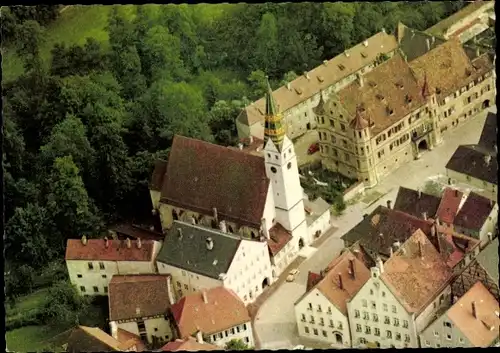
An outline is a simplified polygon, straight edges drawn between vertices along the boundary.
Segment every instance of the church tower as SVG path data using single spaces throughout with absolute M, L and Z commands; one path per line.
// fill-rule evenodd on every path
M 307 226 L 303 200 L 303 191 L 300 182 L 297 160 L 292 142 L 285 134 L 284 120 L 281 114 L 277 111 L 271 88 L 268 81 L 268 90 L 266 96 L 265 129 L 264 132 L 264 147 L 266 171 L 266 175 L 270 179 L 272 186 L 276 215 L 275 221 L 280 223 L 286 230 L 290 231 L 296 242 L 296 244 L 299 248 L 310 243 Z

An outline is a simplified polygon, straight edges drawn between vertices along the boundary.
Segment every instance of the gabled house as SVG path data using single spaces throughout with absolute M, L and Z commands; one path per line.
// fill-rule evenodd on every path
M 197 337 L 197 341 L 203 341 L 224 348 L 227 343 L 233 339 L 240 339 L 251 348 L 255 345 L 253 335 L 250 316 L 244 304 L 240 299 L 231 289 L 227 289 L 223 287 L 218 287 L 187 295 L 178 302 L 172 306 L 172 313 L 175 321 L 178 338 L 185 339 L 189 337 Z
M 495 202 L 479 195 L 473 192 L 471 192 L 457 214 L 454 220 L 454 227 L 456 231 L 477 239 L 481 241 L 481 246 L 485 245 L 493 239 L 498 218 L 498 204 Z
M 448 267 L 430 241 L 421 230 L 417 230 L 410 238 L 403 243 L 385 263 L 379 258 L 376 266 L 371 268 L 371 277 L 347 304 L 348 313 L 353 347 L 364 347 L 371 346 L 385 348 L 395 347 L 399 348 L 410 347 L 414 348 L 418 347 L 418 334 L 428 323 L 433 313 L 446 303 L 450 295 L 450 288 L 449 284 L 453 271 Z
M 413 216 L 418 218 L 427 219 L 435 219 L 436 214 L 440 203 L 440 199 L 439 197 L 403 187 L 399 187 L 398 193 L 394 205 L 393 209 Z
M 351 347 L 351 341 L 346 302 L 353 297 L 370 277 L 370 272 L 356 256 L 348 250 L 332 261 L 325 270 L 319 275 L 309 273 L 308 291 L 295 302 L 295 313 L 299 336 L 328 343 L 337 348 Z
M 66 351 L 70 353 L 97 352 L 111 352 L 115 351 L 138 352 L 144 351 L 146 348 L 145 346 L 138 336 L 123 330 L 119 330 L 118 338 L 114 338 L 99 328 L 95 327 L 89 327 L 80 325 L 72 331 L 69 337 Z
M 440 220 L 441 225 L 453 228 L 453 223 L 457 213 L 459 209 L 467 197 L 461 191 L 447 187 L 443 192 L 436 214 L 435 218 Z
M 430 347 L 441 348 L 467 348 L 480 347 L 484 348 L 493 346 L 499 342 L 499 332 L 500 322 L 499 303 L 480 281 L 478 281 L 442 315 L 426 328 L 420 335 L 421 346 L 424 348 Z
M 241 299 L 246 304 L 253 302 L 266 286 L 270 285 L 272 280 L 272 272 L 268 244 L 264 242 L 254 241 L 213 229 L 196 225 L 175 221 L 166 234 L 162 247 L 157 257 L 158 273 L 171 274 L 176 300 L 188 294 L 221 286 L 232 289 Z
M 174 341 L 168 343 L 159 350 L 164 352 L 191 351 L 189 352 L 198 351 L 206 351 L 221 350 L 221 348 L 211 344 L 205 343 L 203 341 L 199 342 L 193 337 L 189 337 L 184 339 L 177 339 Z
M 118 337 L 120 329 L 125 330 L 141 337 L 144 342 L 156 344 L 167 341 L 173 338 L 172 327 L 172 321 L 169 315 L 170 308 L 173 303 L 173 295 L 171 287 L 171 279 L 169 275 L 117 275 L 113 277 L 110 283 L 109 298 L 109 318 L 112 337 Z
M 109 283 L 113 275 L 124 274 L 152 274 L 157 273 L 155 260 L 161 246 L 161 242 L 150 240 L 141 240 L 140 238 L 134 241 L 128 239 L 124 240 L 102 239 L 88 239 L 84 236 L 80 239 L 68 239 L 65 258 L 69 276 L 71 283 L 76 286 L 81 295 L 107 295 L 109 288 Z

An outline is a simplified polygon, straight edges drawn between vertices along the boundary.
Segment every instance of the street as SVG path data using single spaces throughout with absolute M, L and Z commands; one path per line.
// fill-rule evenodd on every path
M 375 187 L 365 192 L 369 196 L 371 192 L 384 195 L 370 205 L 362 202 L 347 206 L 342 216 L 333 218 L 332 222 L 337 229 L 313 254 L 301 263 L 299 267 L 300 272 L 294 283 L 284 282 L 260 307 L 255 318 L 255 334 L 258 338 L 260 345 L 259 349 L 289 349 L 298 344 L 303 344 L 297 333 L 294 310 L 294 303 L 305 291 L 308 271 L 312 271 L 317 273 L 336 257 L 344 246 L 340 237 L 363 219 L 363 214 L 371 212 L 380 205 L 386 205 L 386 200 L 395 200 L 399 185 L 413 189 L 422 188 L 425 183 L 430 180 L 441 182 L 447 178 L 437 178 L 445 174 L 445 165 L 456 149 L 461 144 L 474 144 L 478 142 L 487 113 L 483 112 L 443 136 L 443 142 L 431 151 L 424 152 L 419 160 L 413 161 L 393 172 Z M 496 107 L 492 107 L 489 111 L 496 112 Z M 463 189 L 468 187 L 463 185 L 457 185 Z

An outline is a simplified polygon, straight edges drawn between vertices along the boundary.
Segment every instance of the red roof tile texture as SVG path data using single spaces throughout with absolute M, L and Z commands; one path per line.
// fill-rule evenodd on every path
M 161 202 L 205 214 L 213 215 L 213 208 L 217 208 L 219 218 L 251 226 L 260 227 L 262 217 L 269 188 L 269 180 L 266 175 L 264 159 L 261 157 L 198 140 L 176 135 L 174 138 L 162 187 L 161 196 Z
M 204 334 L 213 334 L 241 324 L 249 322 L 251 320 L 247 309 L 244 304 L 232 290 L 221 287 L 216 287 L 205 291 L 206 295 L 207 303 L 205 303 L 201 292 L 195 293 L 184 297 L 172 306 L 172 312 L 182 338 L 188 337 L 194 334 L 199 330 Z
M 109 284 L 109 291 L 108 295 L 109 301 L 109 319 L 112 321 L 141 318 L 151 316 L 166 314 L 170 307 L 168 291 L 168 280 L 171 275 L 114 275 Z
M 109 239 L 87 239 L 85 244 L 79 239 L 68 239 L 67 243 L 65 260 L 88 260 L 111 261 L 153 261 L 154 257 L 154 246 L 155 242 L 152 240 L 141 240 L 139 245 L 138 241 L 126 240 L 122 241 Z
M 292 238 L 291 234 L 280 224 L 278 223 L 273 226 L 273 227 L 269 229 L 270 239 L 267 240 L 268 246 L 272 256 L 274 256 L 280 252 Z
M 205 351 L 222 350 L 222 348 L 216 346 L 211 344 L 205 343 L 200 343 L 196 341 L 193 337 L 189 337 L 183 340 L 179 339 L 168 343 L 159 350 L 162 351 L 172 351 L 170 352 L 177 351 Z
M 464 203 L 456 216 L 454 221 L 454 225 L 467 229 L 472 230 L 480 230 L 483 226 L 492 211 L 495 203 L 492 201 L 473 192 L 471 192 Z
M 458 211 L 463 195 L 461 191 L 454 189 L 446 188 L 443 193 L 436 215 L 439 219 L 439 220 L 448 224 L 452 224 Z

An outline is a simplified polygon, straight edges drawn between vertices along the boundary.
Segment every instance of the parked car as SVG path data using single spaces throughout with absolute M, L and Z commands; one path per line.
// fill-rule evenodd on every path
M 317 152 L 318 150 L 319 152 L 319 143 L 314 143 L 310 145 L 308 149 L 308 154 L 311 155 Z
M 299 271 L 298 269 L 294 269 L 290 271 L 289 274 L 286 279 L 287 282 L 293 282 L 299 273 Z

